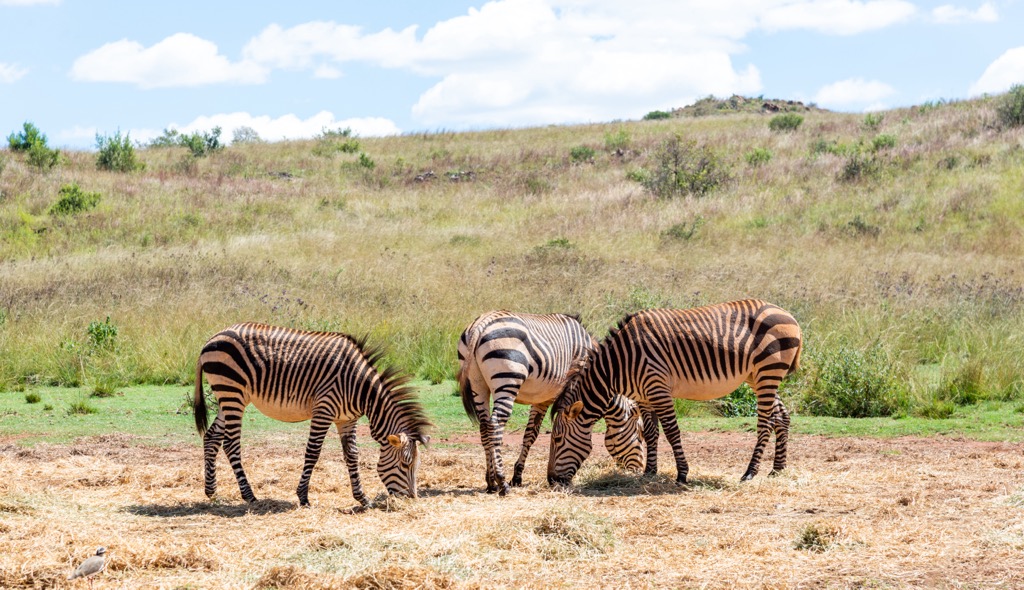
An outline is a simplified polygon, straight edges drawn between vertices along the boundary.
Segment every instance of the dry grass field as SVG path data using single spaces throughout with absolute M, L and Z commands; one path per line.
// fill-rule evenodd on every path
M 68 446 L 19 447 L 11 438 L 0 444 L 0 530 L 5 544 L 0 556 L 0 588 L 86 587 L 86 581 L 66 582 L 66 575 L 101 544 L 110 550 L 109 568 L 95 580 L 95 588 L 651 588 L 1020 588 L 1024 582 L 1024 500 L 1020 496 L 1024 445 L 935 438 L 874 439 L 795 436 L 791 446 L 791 468 L 782 476 L 738 483 L 753 443 L 751 433 L 690 433 L 683 439 L 692 465 L 690 487 L 672 484 L 671 454 L 664 447 L 657 479 L 640 479 L 616 472 L 603 451 L 586 463 L 572 490 L 552 490 L 543 482 L 547 440 L 541 439 L 527 468 L 527 485 L 502 499 L 482 492 L 483 456 L 471 435 L 438 441 L 424 456 L 418 500 L 381 501 L 375 509 L 355 514 L 338 444 L 329 445 L 313 478 L 310 509 L 299 509 L 294 494 L 302 452 L 301 435 L 282 435 L 243 448 L 243 456 L 260 502 L 245 506 L 223 455 L 218 461 L 219 497 L 208 502 L 202 492 L 200 445 L 160 449 L 136 444 L 128 434 L 86 438 Z M 373 470 L 375 450 L 363 448 L 363 476 L 370 492 L 383 490 Z

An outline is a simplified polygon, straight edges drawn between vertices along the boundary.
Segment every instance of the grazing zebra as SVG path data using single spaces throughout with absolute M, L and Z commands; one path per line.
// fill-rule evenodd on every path
M 377 471 L 389 493 L 416 497 L 416 472 L 419 461 L 417 443 L 427 444 L 430 424 L 406 378 L 390 368 L 380 372 L 375 366 L 381 354 L 380 348 L 368 348 L 364 341 L 342 334 L 303 331 L 246 322 L 231 327 L 213 336 L 204 346 L 198 359 L 193 408 L 197 428 L 204 441 L 206 495 L 211 497 L 216 490 L 215 459 L 222 444 L 234 472 L 243 498 L 249 503 L 256 500 L 241 464 L 240 437 L 244 409 L 251 403 L 266 416 L 286 422 L 312 421 L 304 465 L 297 492 L 301 506 L 308 506 L 308 484 L 331 423 L 337 426 L 355 499 L 365 506 L 369 503 L 359 480 L 356 420 L 366 414 L 372 438 L 381 445 Z M 205 373 L 220 407 L 214 422 L 209 428 L 201 377 Z
M 605 412 L 616 393 L 650 405 L 657 416 L 675 455 L 678 483 L 686 483 L 688 468 L 674 411 L 673 398 L 708 400 L 725 396 L 745 382 L 755 389 L 758 407 L 757 440 L 751 461 L 741 480 L 748 480 L 756 475 L 762 455 L 773 430 L 776 436 L 773 472 L 785 469 L 790 416 L 776 393 L 782 379 L 797 369 L 802 346 L 801 331 L 795 319 L 781 308 L 760 300 L 744 300 L 685 310 L 646 310 L 628 316 L 595 348 L 587 362 L 573 368 L 552 410 L 552 435 L 548 471 L 548 483 L 568 484 L 591 449 L 591 430 L 596 420 Z
M 529 450 L 536 439 L 545 413 L 559 391 L 572 362 L 594 346 L 594 340 L 575 317 L 559 314 L 540 315 L 493 311 L 480 316 L 470 324 L 461 336 L 458 347 L 459 368 L 458 379 L 463 405 L 470 420 L 479 423 L 482 444 L 485 448 L 487 492 L 504 495 L 508 492 L 500 450 L 504 430 L 515 402 L 532 405 L 520 454 L 514 468 L 511 486 L 519 486 Z M 611 402 L 606 421 L 608 426 L 605 441 L 609 453 L 625 468 L 638 471 L 643 467 L 640 413 L 633 402 L 620 397 Z M 493 396 L 493 413 L 489 407 Z

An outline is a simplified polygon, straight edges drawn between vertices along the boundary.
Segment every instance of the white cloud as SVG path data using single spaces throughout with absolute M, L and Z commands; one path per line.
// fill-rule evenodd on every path
M 974 96 L 986 93 L 990 94 L 1003 92 L 1010 89 L 1014 84 L 1024 84 L 1024 46 L 1009 49 L 987 67 L 982 76 L 969 88 L 969 95 Z
M 144 88 L 195 86 L 220 83 L 232 83 L 251 84 L 265 81 L 267 74 L 266 68 L 248 61 L 234 63 L 218 53 L 218 47 L 213 43 L 187 33 L 177 33 L 147 48 L 135 41 L 123 40 L 107 44 L 77 59 L 72 66 L 71 75 L 75 80 L 97 82 L 120 82 L 134 84 Z
M 943 5 L 933 9 L 931 15 L 933 21 L 942 24 L 957 24 L 969 22 L 983 22 L 988 23 L 995 22 L 999 20 L 998 12 L 991 2 L 985 2 L 975 11 L 950 5 Z
M 308 138 L 315 136 L 324 130 L 351 128 L 355 135 L 366 137 L 395 135 L 400 133 L 400 129 L 390 119 L 370 117 L 362 118 L 336 119 L 332 112 L 322 111 L 306 119 L 290 114 L 275 118 L 267 116 L 255 116 L 245 112 L 225 113 L 199 117 L 184 126 L 172 123 L 166 127 L 185 133 L 208 131 L 218 126 L 223 129 L 221 140 L 229 143 L 235 130 L 241 127 L 249 127 L 256 131 L 261 138 L 268 141 Z M 142 129 L 133 129 L 129 132 L 133 140 L 146 142 L 161 135 L 164 130 Z
M 873 0 L 866 2 L 847 0 L 786 2 L 767 9 L 761 18 L 761 26 L 770 32 L 797 29 L 808 29 L 828 34 L 851 35 L 886 27 L 906 21 L 915 15 L 917 8 L 912 4 L 902 0 Z
M 860 108 L 864 110 L 879 110 L 884 107 L 882 100 L 894 94 L 895 90 L 887 84 L 876 80 L 867 81 L 863 79 L 857 78 L 839 81 L 822 87 L 816 94 L 813 100 L 821 106 L 840 109 Z
M 13 64 L 8 64 L 0 62 L 0 83 L 12 83 L 18 80 L 27 74 L 28 70 Z

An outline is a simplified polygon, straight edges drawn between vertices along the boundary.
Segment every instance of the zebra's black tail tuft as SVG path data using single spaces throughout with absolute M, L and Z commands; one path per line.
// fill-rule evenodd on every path
M 466 413 L 472 423 L 477 424 L 480 422 L 476 412 L 473 393 L 471 387 L 467 367 L 464 365 L 469 361 L 464 361 L 464 363 L 460 368 L 457 378 L 459 386 L 461 399 Z
M 193 405 L 194 418 L 198 433 L 203 438 L 208 428 L 208 416 L 205 398 L 203 391 L 203 372 L 201 360 L 197 360 L 197 365 Z

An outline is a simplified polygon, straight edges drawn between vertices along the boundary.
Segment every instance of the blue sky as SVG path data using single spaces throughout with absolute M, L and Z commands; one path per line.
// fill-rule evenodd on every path
M 311 137 L 325 128 L 350 127 L 363 136 L 422 131 L 501 128 L 638 118 L 652 110 L 684 106 L 704 96 L 738 94 L 802 100 L 837 110 L 854 112 L 1002 92 L 1024 81 L 1024 0 L 913 2 L 902 0 L 654 0 L 528 0 L 397 2 L 288 2 L 64 0 L 0 0 L 0 134 L 5 136 L 28 120 L 38 124 L 55 146 L 91 149 L 97 133 L 130 132 L 133 139 L 148 140 L 170 126 L 188 132 L 222 126 L 226 140 L 238 126 L 253 127 L 264 139 Z

